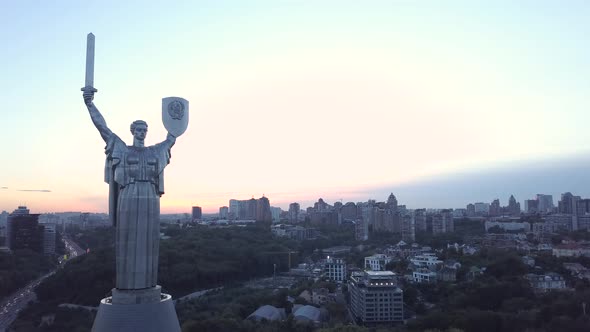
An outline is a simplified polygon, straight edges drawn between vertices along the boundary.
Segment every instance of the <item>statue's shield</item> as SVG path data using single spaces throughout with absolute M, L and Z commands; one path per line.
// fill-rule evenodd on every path
M 168 97 L 162 99 L 162 120 L 165 127 L 169 133 L 176 137 L 178 137 L 186 131 L 188 125 L 189 115 L 189 105 L 187 100 L 179 97 Z

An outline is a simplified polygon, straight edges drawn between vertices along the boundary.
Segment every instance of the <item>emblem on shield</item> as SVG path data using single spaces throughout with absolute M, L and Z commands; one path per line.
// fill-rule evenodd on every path
M 186 131 L 188 124 L 189 113 L 188 100 L 178 97 L 168 97 L 162 99 L 162 120 L 165 127 L 170 134 L 176 137 L 178 137 Z

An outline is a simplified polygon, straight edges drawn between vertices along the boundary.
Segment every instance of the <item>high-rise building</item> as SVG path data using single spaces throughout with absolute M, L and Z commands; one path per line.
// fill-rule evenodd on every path
M 313 211 L 312 209 L 312 211 L 308 213 L 309 219 L 312 224 L 317 225 L 338 225 L 339 220 L 338 215 L 339 214 L 334 211 Z
M 576 217 L 577 225 L 577 229 L 579 230 L 583 230 L 590 231 L 590 214 L 585 214 L 587 215 L 579 215 Z
M 397 285 L 394 272 L 389 271 L 366 271 L 362 272 L 354 272 L 351 277 L 349 282 L 350 302 L 350 310 L 356 320 L 362 324 L 371 325 L 381 323 L 390 323 L 401 322 L 404 320 L 403 309 L 403 291 Z
M 243 205 L 243 209 L 240 210 L 245 211 L 245 213 L 241 219 L 253 220 L 257 220 L 257 214 L 258 202 L 256 199 L 252 198 L 250 200 L 242 201 Z
M 341 282 L 346 280 L 347 271 L 346 264 L 344 260 L 339 258 L 328 257 L 325 264 L 324 271 L 324 276 L 328 279 L 332 281 Z
M 387 209 L 394 210 L 392 211 L 397 211 L 398 207 L 398 202 L 394 194 L 392 192 L 388 197 L 386 205 Z
M 359 216 L 357 213 L 358 210 L 356 204 L 352 202 L 348 202 L 342 207 L 341 212 L 342 218 L 344 221 L 349 220 L 356 220 Z
M 368 223 L 361 218 L 362 219 L 357 219 L 355 222 L 355 239 L 358 241 L 367 241 L 369 237 L 369 234 Z
M 435 213 L 432 217 L 432 233 L 435 235 L 439 234 L 444 233 L 444 224 L 443 217 L 441 213 Z
M 525 200 L 525 212 L 528 214 L 535 214 L 539 212 L 539 201 L 535 199 L 531 200 Z
M 580 196 L 575 196 L 569 192 L 568 192 L 561 194 L 561 199 L 558 203 L 558 212 L 562 214 L 576 214 L 577 212 L 577 202 L 582 199 L 581 198 Z
M 363 220 L 364 220 L 370 225 L 374 226 L 375 222 L 375 216 L 376 204 L 374 200 L 368 200 L 368 202 L 360 203 L 357 204 L 357 207 L 360 207 L 361 216 Z
M 241 202 L 235 199 L 230 199 L 229 204 L 229 219 L 238 219 L 239 217 L 240 203 Z
M 454 223 L 452 214 L 452 210 L 445 209 L 433 215 L 432 220 L 432 231 L 434 235 L 438 234 L 450 232 L 454 232 Z
M 475 211 L 475 205 L 470 203 L 466 207 L 466 211 L 467 217 L 471 217 L 475 216 L 476 212 Z
M 8 215 L 10 214 L 6 211 L 2 211 L 2 213 L 0 213 L 0 228 L 6 227 Z
M 422 232 L 427 231 L 426 213 L 426 209 L 415 209 L 414 212 L 415 227 L 415 231 L 420 231 Z
M 500 204 L 499 199 L 495 199 L 490 205 L 489 207 L 489 211 L 488 215 L 491 216 L 500 216 L 501 214 L 501 208 Z
M 406 214 L 401 218 L 402 220 L 401 230 L 402 240 L 406 242 L 407 243 L 411 243 L 415 241 L 415 221 L 414 216 L 410 215 L 411 214 Z
M 585 215 L 590 213 L 590 199 L 581 199 L 577 201 L 577 211 L 576 215 L 581 216 Z
M 39 253 L 43 253 L 43 236 L 44 230 L 43 226 L 39 225 L 38 220 L 39 214 L 30 214 L 26 206 L 19 206 L 18 209 L 8 216 L 7 223 L 7 227 L 8 231 L 7 236 L 7 246 L 12 250 L 29 249 Z
M 507 207 L 507 211 L 509 215 L 515 216 L 519 216 L 521 212 L 520 205 L 521 204 L 517 202 L 513 195 L 511 195 L 509 199 L 509 203 Z
M 0 246 L 6 246 L 7 226 L 7 224 L 8 212 L 4 211 L 3 210 L 1 214 L 0 212 Z
M 538 202 L 538 206 L 537 211 L 540 213 L 544 213 L 553 212 L 554 207 L 552 195 L 538 194 L 536 195 L 536 199 Z
M 325 202 L 324 201 L 322 198 L 319 198 L 318 202 L 314 203 L 314 207 L 313 207 L 316 212 L 320 212 L 327 211 L 330 209 L 330 205 Z
M 228 219 L 253 220 L 261 221 L 265 221 L 269 222 L 272 221 L 272 215 L 270 209 L 270 203 L 268 198 L 264 197 L 257 199 L 252 198 L 248 200 L 241 200 L 231 199 L 229 202 L 229 206 Z
M 219 208 L 219 218 L 222 219 L 228 219 L 229 212 L 229 208 L 227 206 L 223 206 Z
M 385 216 L 385 210 L 377 207 L 372 207 L 374 217 L 373 226 L 373 231 L 387 231 L 386 227 Z
M 454 218 L 453 220 L 452 210 L 443 210 L 441 213 L 443 216 L 445 231 L 446 232 L 454 232 Z
M 300 204 L 295 202 L 289 205 L 288 217 L 290 222 L 298 222 L 299 218 L 300 210 Z
M 384 231 L 391 232 L 399 234 L 401 231 L 401 219 L 398 214 L 392 210 L 375 207 L 374 210 L 375 219 L 374 228 L 373 226 L 374 231 Z
M 563 232 L 570 232 L 578 229 L 577 219 L 575 216 L 567 214 L 552 214 L 544 217 L 545 221 L 545 225 L 549 227 L 551 231 L 556 233 Z
M 256 200 L 255 199 L 256 205 L 255 220 L 261 222 L 272 222 L 273 219 L 271 210 L 270 205 L 269 199 L 264 196 Z
M 455 208 L 457 209 L 453 209 L 452 214 L 454 218 L 462 218 L 466 216 L 466 209 L 462 208 Z
M 280 207 L 270 207 L 270 210 L 272 218 L 272 222 L 275 223 L 279 223 L 282 210 Z
M 488 215 L 489 213 L 490 205 L 489 203 L 477 202 L 478 203 L 474 203 L 475 213 L 477 215 Z
M 192 209 L 192 221 L 201 220 L 202 218 L 202 211 L 201 207 L 197 206 L 193 206 Z
M 54 255 L 56 251 L 56 225 L 54 224 L 45 223 L 41 225 L 44 229 L 43 234 L 43 254 L 46 255 Z

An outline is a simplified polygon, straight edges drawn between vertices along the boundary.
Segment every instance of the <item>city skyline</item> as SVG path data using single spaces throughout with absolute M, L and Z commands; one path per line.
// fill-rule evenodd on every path
M 464 1 L 443 4 L 435 3 L 377 2 L 358 4 L 329 1 L 318 3 L 207 1 L 191 4 L 156 2 L 152 4 L 106 1 L 99 4 L 45 4 L 7 3 L 0 5 L 0 35 L 6 46 L 0 58 L 5 74 L 0 77 L 2 120 L 3 161 L 0 165 L 0 210 L 10 211 L 25 203 L 34 211 L 106 211 L 108 187 L 103 181 L 104 144 L 93 128 L 79 91 L 84 79 L 85 37 L 88 32 L 96 34 L 95 102 L 113 131 L 130 144 L 129 123 L 140 118 L 149 122 L 148 145 L 166 138 L 160 117 L 161 98 L 174 95 L 190 100 L 192 124 L 172 152 L 172 164 L 166 169 L 166 193 L 162 198 L 162 213 L 187 212 L 194 205 L 202 206 L 205 213 L 214 212 L 232 198 L 269 197 L 271 205 L 285 207 L 292 202 L 312 202 L 321 197 L 328 202 L 382 199 L 392 191 L 409 207 L 462 207 L 470 201 L 506 200 L 512 192 L 521 204 L 538 193 L 557 195 L 569 191 L 588 198 L 590 183 L 582 168 L 588 164 L 590 133 L 586 129 L 590 49 L 585 42 L 590 5 L 578 0 L 564 6 L 548 1 L 513 3 L 475 4 Z

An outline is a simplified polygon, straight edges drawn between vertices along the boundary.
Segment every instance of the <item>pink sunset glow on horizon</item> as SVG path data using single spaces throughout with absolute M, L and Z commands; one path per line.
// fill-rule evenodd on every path
M 5 69 L 0 82 L 3 129 L 0 133 L 3 161 L 0 165 L 0 208 L 9 211 L 24 203 L 35 213 L 67 211 L 107 212 L 108 185 L 104 181 L 104 143 L 91 121 L 80 91 L 84 77 L 86 32 L 96 34 L 95 101 L 110 129 L 130 145 L 129 123 L 140 118 L 150 124 L 146 144 L 156 144 L 167 137 L 161 118 L 161 98 L 178 95 L 190 101 L 190 125 L 172 149 L 171 163 L 165 170 L 165 193 L 161 200 L 162 213 L 188 212 L 193 205 L 202 206 L 205 213 L 215 213 L 231 199 L 268 197 L 272 205 L 286 209 L 291 202 L 311 203 L 321 197 L 330 202 L 384 200 L 383 193 L 447 176 L 499 169 L 516 163 L 549 164 L 564 157 L 585 155 L 590 149 L 590 131 L 586 130 L 590 52 L 586 39 L 590 6 L 583 2 L 561 7 L 551 2 L 475 4 L 471 2 L 428 3 L 374 1 L 370 3 L 330 1 L 297 3 L 261 1 L 246 2 L 143 3 L 107 1 L 96 4 L 40 4 L 34 8 L 18 3 L 3 5 L 0 34 L 6 47 L 0 57 Z M 422 207 L 433 203 L 417 194 L 408 205 Z M 448 200 L 455 207 L 464 206 L 464 199 Z M 492 192 L 475 199 L 487 200 L 498 193 Z M 537 189 L 522 189 L 523 195 L 533 195 Z M 21 191 L 17 189 L 46 189 L 52 192 Z

